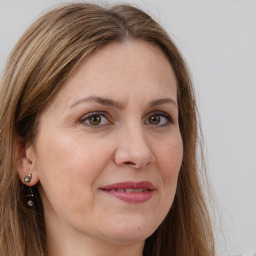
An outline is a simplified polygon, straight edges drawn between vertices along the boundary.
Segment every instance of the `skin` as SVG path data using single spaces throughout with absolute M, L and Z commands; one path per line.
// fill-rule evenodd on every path
M 175 193 L 183 153 L 182 140 L 178 123 L 177 85 L 174 73 L 167 59 L 161 50 L 152 44 L 140 41 L 128 41 L 120 43 L 113 43 L 100 49 L 84 60 L 65 82 L 40 116 L 37 137 L 33 144 L 27 147 L 19 164 L 18 172 L 22 181 L 27 173 L 32 173 L 32 179 L 29 185 L 38 184 L 44 207 L 48 248 L 48 256 L 123 255 L 141 256 L 145 239 L 153 233 L 164 219 L 172 204 Z M 103 192 L 100 188 L 113 183 L 126 181 L 150 181 L 155 187 L 151 200 L 141 203 L 127 203 Z M 111 101 L 97 101 L 94 97 L 100 97 Z M 87 116 L 100 111 L 93 116 Z

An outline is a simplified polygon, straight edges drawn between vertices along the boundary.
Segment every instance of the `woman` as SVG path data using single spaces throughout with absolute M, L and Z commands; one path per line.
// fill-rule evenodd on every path
M 39 18 L 25 33 L 17 44 L 11 55 L 1 82 L 1 153 L 0 220 L 1 224 L 0 241 L 1 255 L 23 256 L 92 255 L 167 255 L 205 256 L 214 254 L 213 238 L 210 221 L 200 183 L 196 158 L 198 131 L 195 100 L 188 73 L 182 58 L 176 47 L 163 29 L 145 13 L 133 7 L 121 5 L 106 9 L 99 6 L 85 3 L 75 3 L 57 8 Z

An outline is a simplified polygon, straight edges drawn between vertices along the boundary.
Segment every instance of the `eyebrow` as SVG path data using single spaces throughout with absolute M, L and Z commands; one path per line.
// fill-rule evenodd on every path
M 119 102 L 115 101 L 114 100 L 101 97 L 95 96 L 88 96 L 90 97 L 83 98 L 75 101 L 70 107 L 71 108 L 72 108 L 77 105 L 81 103 L 88 102 L 94 102 L 98 103 L 102 105 L 114 107 L 119 109 L 123 109 L 125 105 Z
M 126 106 L 122 103 L 111 99 L 95 96 L 90 96 L 85 98 L 79 99 L 72 103 L 70 107 L 71 108 L 75 107 L 75 106 L 85 102 L 94 102 L 98 103 L 102 105 L 114 107 L 120 109 L 122 109 Z M 170 98 L 164 98 L 160 99 L 154 100 L 149 103 L 149 106 L 152 107 L 159 105 L 168 104 L 172 104 L 176 106 L 178 106 L 176 101 Z
M 151 107 L 159 105 L 168 104 L 172 104 L 176 106 L 178 106 L 177 102 L 174 100 L 170 98 L 162 98 L 164 99 L 159 99 L 151 101 L 149 105 Z

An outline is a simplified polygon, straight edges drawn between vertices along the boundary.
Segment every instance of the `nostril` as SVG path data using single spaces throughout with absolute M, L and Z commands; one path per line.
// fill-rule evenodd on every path
M 125 163 L 124 161 L 124 164 L 132 166 L 135 166 L 136 164 L 130 161 L 126 161 Z

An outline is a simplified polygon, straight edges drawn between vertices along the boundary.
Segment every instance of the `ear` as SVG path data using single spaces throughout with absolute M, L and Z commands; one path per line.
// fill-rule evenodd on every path
M 18 138 L 16 141 L 16 152 L 15 156 L 16 162 L 16 170 L 20 179 L 22 183 L 28 186 L 33 186 L 37 183 L 39 179 L 36 170 L 36 156 L 35 151 L 32 144 L 27 144 L 23 138 Z M 29 182 L 25 182 L 25 177 L 30 174 L 31 174 L 31 179 Z

